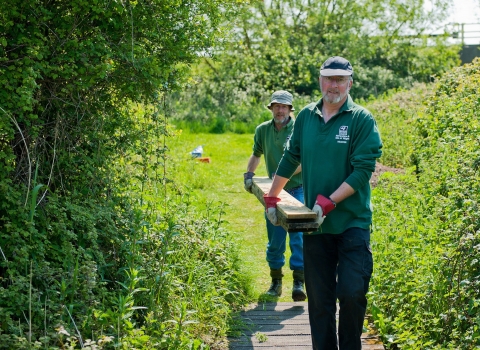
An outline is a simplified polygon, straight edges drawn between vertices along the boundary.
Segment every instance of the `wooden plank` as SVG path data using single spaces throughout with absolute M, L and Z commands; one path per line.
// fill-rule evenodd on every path
M 284 325 L 309 323 L 309 315 L 295 315 L 295 318 L 283 319 L 278 316 L 254 316 L 250 315 L 242 320 L 247 325 L 260 325 L 279 324 Z
M 254 334 L 248 335 L 244 335 L 238 338 L 228 338 L 230 349 L 237 350 L 247 348 L 251 349 L 266 348 L 271 348 L 296 349 L 296 346 L 309 347 L 310 350 L 312 349 L 312 342 L 310 334 L 298 335 L 294 334 L 282 335 L 274 335 L 267 332 L 263 332 L 260 330 Z M 371 342 L 362 336 L 362 350 L 385 350 L 384 345 L 377 340 L 377 343 Z
M 254 335 L 256 332 L 267 333 L 271 336 L 276 335 L 276 336 L 297 335 L 310 335 L 310 329 L 308 321 L 306 324 L 302 324 L 288 325 L 288 328 L 284 325 L 277 324 L 271 325 L 258 325 L 253 329 L 246 329 L 242 332 L 246 335 Z
M 317 221 L 308 221 L 298 222 L 286 220 L 281 216 L 279 216 L 279 222 L 282 227 L 287 231 L 290 232 L 313 232 L 318 230 L 318 226 L 320 226 L 315 222 Z
M 249 313 L 252 311 L 294 311 L 300 314 L 308 314 L 308 302 L 258 302 L 260 303 L 250 305 L 243 311 Z
M 256 326 L 261 327 L 259 326 L 281 325 L 289 326 L 292 325 L 303 325 L 304 323 L 309 324 L 309 319 L 308 317 L 300 319 L 299 320 L 297 315 L 294 320 L 289 319 L 285 320 L 268 319 L 268 320 L 250 318 L 252 319 L 244 319 L 245 327 L 250 326 Z
M 277 205 L 277 217 L 280 225 L 288 232 L 310 232 L 317 231 L 319 226 L 316 220 L 316 213 L 307 207 L 284 190 L 282 190 L 278 197 L 282 200 Z M 254 177 L 253 182 L 252 191 L 263 206 L 265 207 L 263 196 L 269 192 L 272 182 L 272 180 L 267 177 Z
M 255 349 L 260 348 L 277 348 L 292 349 L 292 347 L 297 350 L 297 346 L 307 347 L 311 350 L 312 349 L 312 345 L 311 335 L 276 336 L 269 334 L 264 337 L 258 337 L 258 339 L 256 334 L 249 336 L 244 336 L 235 340 L 229 339 L 230 345 L 232 349 L 253 348 Z M 260 334 L 264 334 L 266 333 L 258 332 Z
M 316 214 L 302 203 L 300 202 L 283 189 L 278 197 L 282 200 L 277 204 L 277 210 L 283 213 L 286 219 L 316 219 Z M 259 201 L 264 205 L 263 196 L 269 192 L 272 182 L 272 180 L 267 177 L 253 177 L 253 191 Z

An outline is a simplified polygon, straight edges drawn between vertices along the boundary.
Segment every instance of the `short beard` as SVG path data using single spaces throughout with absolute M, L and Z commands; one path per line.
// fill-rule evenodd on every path
M 329 97 L 327 93 L 324 93 L 324 91 L 322 91 L 323 99 L 327 102 L 331 104 L 336 104 L 343 100 L 349 93 L 349 89 L 347 89 L 344 94 L 340 94 L 340 95 L 332 99 Z
M 285 117 L 280 121 L 279 121 L 275 118 L 274 117 L 274 122 L 277 124 L 284 124 L 286 121 L 288 117 L 287 115 L 286 117 Z

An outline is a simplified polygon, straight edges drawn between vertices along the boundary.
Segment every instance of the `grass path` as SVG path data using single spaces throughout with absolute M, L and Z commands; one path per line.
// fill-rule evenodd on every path
M 226 203 L 224 219 L 226 222 L 224 227 L 238 240 L 241 257 L 245 263 L 243 272 L 252 279 L 252 290 L 253 296 L 257 301 L 268 288 L 270 283 L 269 270 L 265 257 L 265 253 L 267 238 L 263 211 L 263 207 L 254 195 L 247 193 L 243 187 L 243 174 L 246 169 L 247 162 L 252 152 L 253 134 L 223 134 L 219 135 L 211 134 L 194 134 L 184 133 L 168 141 L 170 153 L 178 165 L 178 169 L 169 169 L 178 172 L 182 177 L 181 182 L 188 184 L 192 191 L 195 206 L 201 207 L 212 201 L 215 204 Z M 287 263 L 284 269 L 284 281 L 283 294 L 277 301 L 291 301 L 291 292 L 292 278 L 288 265 L 289 252 L 287 248 Z M 200 144 L 204 149 L 203 157 L 210 157 L 210 163 L 204 163 L 191 159 L 189 153 Z M 257 176 L 267 176 L 263 158 L 256 172 Z

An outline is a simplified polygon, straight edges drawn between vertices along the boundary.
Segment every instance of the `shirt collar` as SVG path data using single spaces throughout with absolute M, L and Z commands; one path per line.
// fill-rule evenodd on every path
M 287 128 L 293 125 L 294 121 L 294 118 L 290 116 L 289 117 L 289 122 L 282 127 L 283 129 L 283 127 L 287 127 Z M 272 118 L 271 123 L 271 124 L 275 129 L 275 125 L 274 118 Z
M 352 110 L 355 104 L 353 101 L 353 100 L 349 94 L 348 94 L 347 98 L 343 105 L 340 108 L 338 114 Z M 314 107 L 314 112 L 319 115 L 321 115 L 321 109 L 323 105 L 323 98 L 321 98 Z

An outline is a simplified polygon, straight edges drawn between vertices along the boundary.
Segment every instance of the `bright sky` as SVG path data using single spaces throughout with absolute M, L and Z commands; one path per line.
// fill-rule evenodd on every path
M 446 23 L 465 23 L 464 30 L 465 44 L 480 44 L 480 0 L 452 0 L 453 4 L 452 12 Z M 477 23 L 477 25 L 473 25 L 473 23 Z
M 453 10 L 448 22 L 463 23 L 476 23 L 480 22 L 480 0 L 453 0 Z

